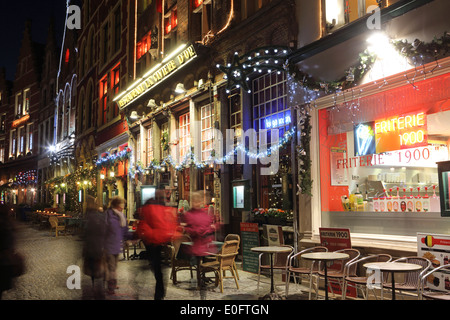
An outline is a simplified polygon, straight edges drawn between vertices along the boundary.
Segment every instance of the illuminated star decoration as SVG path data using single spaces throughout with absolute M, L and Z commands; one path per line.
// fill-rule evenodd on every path
M 236 51 L 233 57 L 232 63 L 228 63 L 227 66 L 217 65 L 217 68 L 221 70 L 224 74 L 224 78 L 227 79 L 227 85 L 226 90 L 228 94 L 234 88 L 240 88 L 249 93 L 251 92 L 248 85 L 249 75 L 255 72 L 261 73 L 264 71 L 270 72 L 275 71 L 279 72 L 286 71 L 287 57 L 290 52 L 289 47 L 277 46 L 271 46 L 269 47 L 260 47 L 240 57 Z

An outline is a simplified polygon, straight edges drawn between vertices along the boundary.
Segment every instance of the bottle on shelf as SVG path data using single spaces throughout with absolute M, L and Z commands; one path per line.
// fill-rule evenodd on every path
M 417 212 L 421 212 L 423 211 L 423 207 L 422 198 L 420 194 L 420 187 L 417 187 L 418 193 L 416 197 L 415 195 L 415 211 Z
M 429 212 L 430 210 L 430 198 L 428 194 L 428 187 L 424 187 L 425 191 L 425 195 L 422 198 L 422 207 L 424 212 Z
M 433 194 L 430 198 L 430 211 L 433 212 L 440 212 L 440 197 L 436 195 L 436 185 L 433 185 Z
M 392 197 L 392 201 L 393 211 L 396 212 L 400 211 L 400 204 L 399 187 L 397 187 L 397 193 L 396 195 Z
M 355 199 L 355 203 L 356 211 L 362 211 L 364 210 L 364 206 L 363 201 L 364 201 L 363 196 L 360 191 L 358 183 L 356 186 Z
M 403 195 L 400 199 L 400 211 L 402 212 L 406 212 L 407 210 L 407 203 L 406 188 L 403 188 Z
M 380 201 L 378 196 L 378 192 L 373 198 L 373 209 L 375 212 L 379 212 L 380 210 Z
M 383 189 L 384 194 L 379 198 L 380 208 L 380 212 L 385 212 L 386 210 L 386 189 Z
M 387 194 L 386 199 L 386 211 L 391 212 L 393 211 L 393 207 L 392 196 L 391 197 L 392 192 L 392 188 L 389 189 L 389 194 Z
M 415 210 L 415 203 L 413 193 L 413 189 L 414 188 L 410 187 L 410 195 L 407 200 L 407 212 L 414 212 Z

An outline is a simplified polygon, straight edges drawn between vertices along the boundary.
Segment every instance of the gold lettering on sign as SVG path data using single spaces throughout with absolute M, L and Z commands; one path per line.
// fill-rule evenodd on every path
M 197 56 L 196 52 L 193 45 L 190 45 L 173 59 L 169 61 L 150 75 L 145 79 L 137 86 L 133 88 L 118 101 L 119 108 L 122 108 L 129 104 L 129 103 L 143 94 L 160 82 L 166 77 L 173 73 L 182 66 L 189 62 Z

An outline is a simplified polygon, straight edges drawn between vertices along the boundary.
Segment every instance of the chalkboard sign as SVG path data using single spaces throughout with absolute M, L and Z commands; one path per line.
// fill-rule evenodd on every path
M 259 253 L 253 252 L 252 253 L 251 248 L 256 247 L 260 245 L 259 238 L 259 231 L 257 223 L 241 223 L 240 226 L 242 243 L 243 261 L 243 270 L 245 271 L 257 273 L 259 266 L 259 260 L 258 262 Z

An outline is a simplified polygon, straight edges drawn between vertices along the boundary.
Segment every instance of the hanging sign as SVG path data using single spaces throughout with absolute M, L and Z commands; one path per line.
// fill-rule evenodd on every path
M 120 108 L 123 108 L 130 103 L 145 93 L 153 87 L 158 84 L 170 75 L 197 57 L 194 45 L 191 45 L 186 47 L 172 58 L 167 61 L 163 60 L 163 64 L 154 70 L 150 70 L 135 86 L 132 85 L 128 90 L 120 95 L 120 98 L 117 102 Z M 168 57 L 173 56 L 170 53 Z
M 11 127 L 14 128 L 20 126 L 22 124 L 23 124 L 29 120 L 30 116 L 29 114 L 26 115 L 18 119 L 13 121 Z
M 405 115 L 392 117 L 390 118 L 377 120 L 374 124 L 375 139 L 376 145 L 376 153 L 381 153 L 389 151 L 405 149 L 424 146 L 427 146 L 427 118 L 425 112 L 418 112 Z

